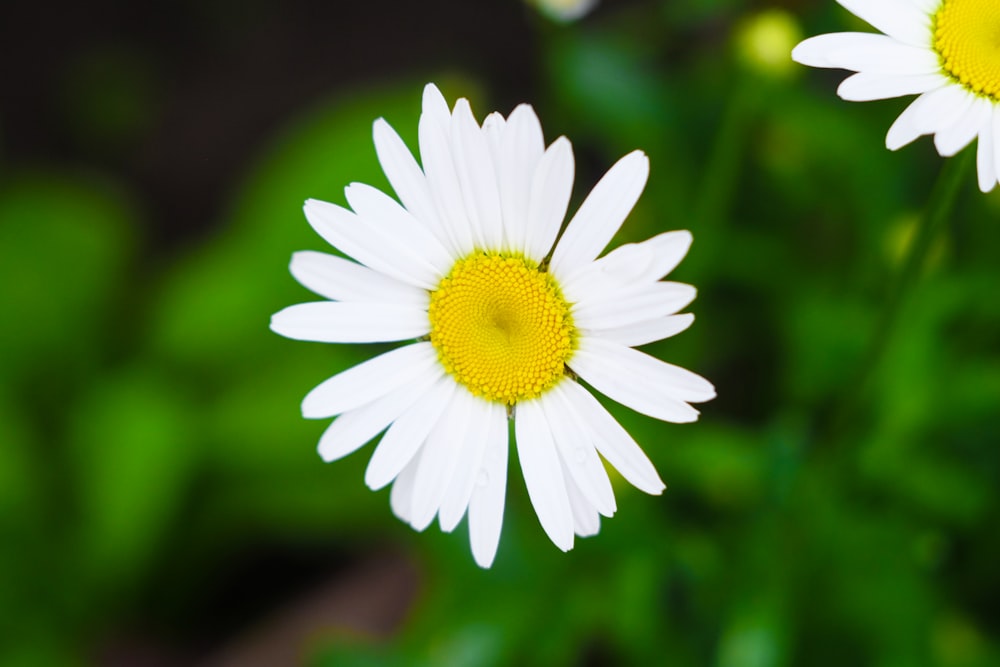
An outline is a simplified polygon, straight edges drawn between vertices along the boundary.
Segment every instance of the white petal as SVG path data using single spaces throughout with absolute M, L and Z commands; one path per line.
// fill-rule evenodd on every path
M 451 255 L 429 229 L 392 198 L 374 187 L 361 183 L 353 183 L 345 189 L 346 198 L 363 223 L 380 232 L 386 246 L 391 246 L 397 255 L 412 264 L 414 272 L 421 270 L 427 273 L 432 281 L 438 280 L 450 270 L 453 262 Z
M 424 170 L 433 200 L 450 242 L 449 247 L 456 256 L 465 255 L 474 248 L 474 240 L 465 209 L 462 193 L 451 152 L 451 115 L 439 90 L 429 83 L 424 92 L 423 109 L 418 128 L 420 150 Z
M 572 147 L 568 139 L 560 137 L 547 149 L 538 163 L 532 181 L 529 198 L 524 252 L 527 257 L 540 262 L 549 252 L 565 217 L 571 195 L 575 168 Z
M 536 400 L 518 402 L 515 420 L 515 434 L 518 454 L 529 497 L 544 530 L 555 545 L 564 552 L 572 548 L 574 539 L 572 511 L 570 507 L 560 462 L 551 433 L 542 409 Z
M 360 448 L 385 429 L 406 410 L 436 381 L 443 375 L 442 369 L 435 372 L 429 372 L 365 405 L 346 412 L 337 417 L 326 430 L 319 441 L 318 450 L 324 461 L 330 462 L 346 456 Z
M 567 493 L 570 503 L 574 521 L 574 532 L 581 537 L 588 537 L 598 534 L 600 527 L 600 514 L 584 497 L 573 481 L 568 479 L 567 486 Z M 565 476 L 569 479 L 569 473 L 564 469 Z
M 911 122 L 916 129 L 920 130 L 921 134 L 929 134 L 948 127 L 972 105 L 975 97 L 967 92 L 963 87 L 956 85 L 947 85 L 923 95 L 917 99 L 919 103 L 914 111 Z
M 341 301 L 411 304 L 426 309 L 429 301 L 427 291 L 387 276 L 355 262 L 333 255 L 312 251 L 300 251 L 293 254 L 289 270 L 298 282 L 315 293 L 332 300 Z
M 983 125 L 979 133 L 977 157 L 979 186 L 982 192 L 986 193 L 991 191 L 997 183 L 998 172 L 996 166 L 996 150 L 993 119 L 989 118 Z
M 471 420 L 472 427 L 463 445 L 458 453 L 454 473 L 441 504 L 439 515 L 442 531 L 451 532 L 465 513 L 482 468 L 485 454 L 491 441 L 506 441 L 507 429 L 505 410 L 502 406 L 494 402 L 475 400 L 470 407 L 472 411 Z
M 499 248 L 503 240 L 503 230 L 501 206 L 497 178 L 487 137 L 476 122 L 467 100 L 461 99 L 456 103 L 451 127 L 453 152 L 457 172 L 462 191 L 469 220 L 473 223 L 474 237 L 480 248 Z
M 573 307 L 572 313 L 575 324 L 582 329 L 606 329 L 622 327 L 677 313 L 693 301 L 697 293 L 694 287 L 683 283 L 667 282 L 656 282 L 645 286 L 603 295 L 599 301 L 584 300 L 578 303 Z
M 580 423 L 590 432 L 597 450 L 627 481 L 637 488 L 652 495 L 659 495 L 665 487 L 650 460 L 630 435 L 600 403 L 593 395 L 576 382 L 564 382 L 564 390 Z
M 428 436 L 422 451 L 420 464 L 414 486 L 411 516 L 411 525 L 420 532 L 431 523 L 438 510 L 450 484 L 462 449 L 466 447 L 474 409 L 471 404 L 478 399 L 466 391 L 458 388 L 453 394 L 447 407 Z
M 576 417 L 569 399 L 564 396 L 559 386 L 572 381 L 563 381 L 538 400 L 542 408 L 564 467 L 564 471 L 568 471 L 571 479 L 567 481 L 567 487 L 574 485 L 597 511 L 605 516 L 611 517 L 617 509 L 612 488 L 606 472 L 592 443 L 591 435 L 584 430 Z
M 430 342 L 420 342 L 389 351 L 346 370 L 326 380 L 311 391 L 302 402 L 302 413 L 305 418 L 324 418 L 333 416 L 364 405 L 425 374 L 440 367 L 436 352 Z
M 270 328 L 280 335 L 298 340 L 333 343 L 391 342 L 417 338 L 426 334 L 431 330 L 426 310 L 419 306 L 404 304 L 324 301 L 299 304 L 288 307 L 274 314 L 271 319 Z
M 424 270 L 412 271 L 413 259 L 399 253 L 399 248 L 394 244 L 387 242 L 382 232 L 376 227 L 365 224 L 352 212 L 330 203 L 311 199 L 306 201 L 304 211 L 308 221 L 317 233 L 333 246 L 370 268 L 407 283 L 426 289 L 436 289 L 437 281 Z
M 715 397 L 715 390 L 708 381 L 689 371 L 666 363 L 639 351 L 597 338 L 585 338 L 580 341 L 580 345 L 570 362 L 571 369 L 598 390 L 618 402 L 638 412 L 667 422 L 682 423 L 695 421 L 699 413 L 686 402 L 701 402 Z
M 487 434 L 486 450 L 482 467 L 477 476 L 468 509 L 470 543 L 475 561 L 480 567 L 487 568 L 492 564 L 497 548 L 502 526 L 507 474 L 508 448 L 508 434 L 507 425 L 504 420 L 500 429 L 495 423 Z
M 994 174 L 1000 177 L 1000 144 L 997 140 L 1000 136 L 1000 107 L 989 101 L 990 113 L 985 116 L 984 120 L 980 122 L 980 127 L 989 122 L 989 118 L 992 117 L 992 135 L 994 142 Z
M 533 177 L 545 150 L 541 126 L 535 113 L 529 105 L 523 104 L 515 108 L 508 120 L 503 134 L 500 154 L 499 175 L 504 227 L 508 249 L 524 253 L 527 244 L 528 228 L 528 209 Z
M 831 33 L 807 39 L 793 49 L 792 58 L 796 61 L 810 66 L 889 74 L 927 74 L 941 71 L 939 59 L 932 49 L 910 46 L 887 36 L 869 33 Z
M 576 267 L 591 261 L 597 257 L 618 230 L 636 203 L 644 188 L 649 174 L 649 160 L 642 151 L 633 151 L 619 160 L 605 175 L 592 190 L 568 225 L 553 254 L 551 265 L 553 273 L 558 276 L 569 275 Z
M 378 490 L 392 481 L 412 459 L 425 442 L 451 398 L 457 386 L 449 376 L 440 379 L 411 407 L 393 422 L 377 446 L 366 470 L 365 477 L 365 484 L 373 490 Z
M 587 301 L 597 301 L 610 298 L 617 292 L 628 289 L 634 289 L 642 283 L 645 276 L 649 273 L 654 261 L 653 249 L 643 243 L 637 244 L 631 243 L 620 246 L 603 257 L 578 267 L 568 275 L 559 279 L 562 290 L 569 303 L 577 303 Z
M 978 134 L 980 129 L 992 114 L 992 105 L 988 100 L 977 97 L 961 116 L 953 120 L 949 127 L 944 128 L 935 133 L 934 142 L 939 154 L 944 157 L 951 157 L 967 146 Z
M 637 347 L 673 336 L 687 329 L 694 322 L 694 315 L 689 313 L 671 315 L 621 327 L 596 331 L 587 331 L 585 335 L 593 335 L 629 347 Z
M 837 0 L 840 4 L 857 16 L 882 32 L 903 42 L 916 46 L 930 47 L 932 43 L 931 17 L 912 3 L 905 0 Z
M 940 74 L 901 75 L 860 72 L 845 79 L 840 85 L 837 92 L 842 99 L 849 101 L 868 101 L 886 99 L 915 94 L 919 94 L 940 88 L 949 81 Z
M 927 95 L 922 95 L 912 102 L 900 115 L 889 129 L 886 138 L 886 147 L 890 150 L 894 151 L 912 142 L 923 134 L 913 123 L 913 119 L 919 109 L 920 101 Z
M 394 515 L 409 525 L 410 521 L 413 493 L 413 488 L 417 470 L 422 453 L 418 451 L 411 461 L 407 464 L 393 482 L 390 494 L 390 506 Z
M 432 231 L 441 243 L 447 246 L 448 238 L 434 204 L 424 173 L 410 151 L 399 136 L 383 118 L 374 122 L 373 132 L 376 151 L 384 173 L 402 203 L 410 213 Z

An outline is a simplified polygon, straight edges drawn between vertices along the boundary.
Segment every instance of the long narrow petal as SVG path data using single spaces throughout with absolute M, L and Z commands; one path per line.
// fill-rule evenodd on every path
M 294 252 L 290 265 L 290 271 L 299 283 L 315 293 L 332 300 L 383 303 L 394 303 L 415 305 L 426 309 L 429 300 L 427 291 L 387 276 L 363 265 L 334 255 L 313 251 Z
M 633 151 L 619 160 L 605 175 L 592 190 L 568 225 L 553 254 L 551 266 L 553 273 L 559 276 L 568 275 L 576 267 L 591 261 L 598 256 L 618 230 L 636 203 L 644 188 L 649 174 L 649 160 L 642 151 Z
M 413 405 L 397 419 L 393 422 L 376 448 L 365 472 L 365 484 L 373 490 L 378 490 L 391 482 L 413 458 L 424 443 L 451 399 L 456 387 L 454 381 L 450 378 L 446 377 L 439 380 Z
M 991 117 L 983 125 L 979 133 L 977 157 L 978 175 L 979 186 L 982 192 L 986 193 L 991 191 L 997 183 L 998 172 L 996 166 L 996 156 L 995 152 L 997 148 L 995 144 L 994 125 Z
M 897 118 L 889 129 L 886 136 L 886 147 L 890 150 L 894 151 L 910 143 L 924 134 L 913 122 L 913 119 L 919 109 L 921 100 L 927 95 L 925 94 L 917 98 L 907 106 L 907 107 Z
M 434 234 L 396 201 L 376 188 L 362 183 L 353 183 L 345 189 L 346 197 L 352 208 L 369 228 L 379 233 L 383 241 L 383 248 L 391 245 L 397 255 L 413 265 L 413 270 L 428 271 L 434 281 L 448 272 L 453 261 L 451 254 L 440 242 Z
M 389 351 L 346 370 L 328 379 L 309 392 L 302 402 L 302 413 L 305 418 L 327 418 L 364 405 L 429 372 L 439 365 L 436 352 L 430 342 L 419 342 Z
M 446 103 L 436 87 L 429 83 L 424 92 L 423 110 L 418 127 L 420 150 L 424 170 L 434 203 L 450 241 L 450 247 L 455 255 L 464 255 L 474 248 L 474 240 L 465 209 L 463 197 L 451 151 L 451 116 Z
M 843 7 L 882 32 L 902 42 L 919 47 L 930 47 L 932 38 L 931 18 L 926 11 L 922 11 L 918 6 L 906 0 L 837 0 Z
M 528 210 L 533 177 L 545 150 L 541 125 L 533 109 L 529 105 L 523 104 L 515 108 L 508 119 L 503 133 L 500 151 L 499 178 L 504 228 L 507 246 L 513 251 L 524 252 L 527 246 L 528 230 Z
M 804 40 L 793 49 L 792 58 L 797 62 L 814 67 L 833 68 L 889 74 L 927 74 L 940 71 L 939 57 L 930 49 L 908 45 L 885 35 L 852 32 L 824 34 Z
M 407 210 L 433 233 L 443 245 L 448 245 L 448 237 L 433 202 L 432 196 L 424 174 L 416 160 L 397 133 L 385 120 L 380 118 L 374 122 L 373 134 L 376 151 L 383 170 L 391 186 Z
M 421 460 L 414 485 L 410 523 L 416 530 L 421 531 L 431 523 L 445 496 L 457 465 L 460 453 L 467 443 L 473 409 L 470 404 L 477 399 L 466 391 L 458 388 L 453 394 L 441 417 L 429 434 L 422 451 Z
M 652 495 L 659 495 L 665 487 L 649 458 L 630 435 L 590 392 L 576 382 L 565 382 L 564 391 L 580 424 L 590 432 L 599 453 L 631 484 L 642 491 Z
M 418 451 L 411 461 L 406 465 L 393 482 L 390 494 L 390 506 L 393 513 L 396 517 L 408 524 L 410 523 L 414 483 L 422 452 Z
M 587 500 L 570 477 L 569 473 L 564 466 L 564 474 L 567 478 L 567 493 L 570 503 L 574 524 L 574 531 L 578 537 L 590 537 L 597 534 L 600 528 L 600 514 Z
M 636 347 L 664 339 L 677 334 L 687 329 L 694 322 L 694 315 L 690 313 L 670 315 L 616 328 L 590 331 L 586 333 L 629 347 Z
M 570 363 L 572 370 L 598 390 L 614 400 L 643 414 L 668 422 L 683 423 L 697 420 L 698 412 L 686 403 L 706 401 L 716 396 L 714 389 L 707 380 L 682 368 L 668 364 L 639 351 L 596 338 L 581 340 L 580 346 Z
M 568 471 L 571 479 L 567 481 L 567 488 L 572 483 L 598 512 L 609 517 L 615 513 L 616 505 L 612 488 L 606 472 L 589 435 L 581 427 L 573 411 L 570 399 L 566 398 L 560 386 L 571 381 L 567 380 L 554 387 L 545 395 L 538 399 L 546 418 L 559 454 L 564 466 L 564 471 Z
M 356 343 L 389 342 L 413 339 L 428 334 L 430 326 L 426 310 L 419 306 L 403 304 L 323 301 L 299 304 L 288 307 L 274 314 L 271 319 L 270 328 L 280 335 L 298 340 L 333 343 Z
M 425 269 L 414 269 L 412 258 L 400 253 L 398 247 L 386 244 L 381 233 L 364 223 L 352 212 L 331 203 L 310 199 L 303 205 L 306 218 L 317 233 L 334 247 L 365 265 L 384 274 L 420 288 L 435 289 L 438 282 Z
M 977 97 L 958 85 L 947 85 L 921 96 L 912 118 L 912 124 L 924 134 L 929 134 L 949 126 L 969 108 Z
M 475 485 L 469 502 L 468 517 L 470 543 L 475 561 L 480 567 L 488 568 L 494 560 L 501 532 L 506 490 L 509 442 L 507 426 L 505 420 L 499 428 L 495 423 L 487 435 L 487 442 L 482 467 L 477 476 Z
M 549 253 L 565 217 L 572 191 L 575 167 L 571 143 L 564 137 L 560 137 L 547 149 L 536 167 L 532 182 L 529 199 L 524 255 L 536 261 L 540 261 Z
M 484 457 L 491 441 L 506 440 L 507 427 L 504 408 L 500 404 L 476 399 L 470 404 L 472 426 L 468 435 L 458 453 L 453 476 L 448 486 L 439 511 L 439 519 L 443 532 L 452 532 L 465 513 L 483 465 Z
M 481 248 L 499 248 L 503 240 L 503 229 L 501 205 L 497 177 L 487 137 L 477 123 L 467 100 L 461 99 L 456 103 L 451 128 L 452 145 L 456 168 L 468 217 L 474 224 L 475 239 Z
M 977 97 L 967 109 L 947 127 L 938 131 L 935 135 L 934 142 L 939 154 L 944 157 L 951 157 L 967 146 L 978 134 L 980 129 L 989 119 L 992 114 L 992 104 L 989 100 Z
M 843 99 L 849 101 L 867 101 L 887 99 L 903 96 L 923 93 L 937 89 L 949 83 L 941 74 L 930 74 L 902 75 L 859 72 L 845 79 L 838 88 L 837 93 Z
M 353 453 L 385 429 L 420 398 L 427 389 L 443 375 L 443 371 L 438 368 L 433 370 L 367 404 L 344 413 L 337 417 L 326 430 L 319 441 L 318 450 L 324 461 L 331 462 Z
M 573 547 L 574 536 L 572 511 L 570 507 L 560 462 L 546 418 L 538 402 L 531 400 L 518 403 L 515 422 L 516 446 L 529 497 L 544 530 L 555 545 L 566 552 Z
M 643 287 L 602 296 L 599 301 L 584 300 L 575 305 L 573 311 L 574 322 L 579 327 L 585 329 L 605 329 L 621 327 L 676 313 L 690 304 L 696 296 L 697 292 L 693 286 L 681 283 L 669 282 L 656 282 Z

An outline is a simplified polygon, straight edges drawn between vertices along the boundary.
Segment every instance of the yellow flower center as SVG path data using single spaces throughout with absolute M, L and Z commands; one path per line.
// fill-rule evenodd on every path
M 941 57 L 944 70 L 965 87 L 977 94 L 1000 101 L 1000 14 L 996 0 L 944 0 L 934 16 L 934 48 Z
M 556 383 L 565 373 L 565 364 L 572 355 L 576 337 L 569 306 L 563 297 L 554 278 L 533 262 L 520 256 L 478 251 L 456 263 L 430 297 L 429 315 L 431 326 L 430 338 L 446 371 L 474 394 L 489 400 L 511 405 L 518 401 L 537 397 Z

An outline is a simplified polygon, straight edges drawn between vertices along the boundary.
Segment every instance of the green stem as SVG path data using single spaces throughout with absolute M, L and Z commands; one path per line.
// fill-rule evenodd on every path
M 950 217 L 959 187 L 964 181 L 975 154 L 974 149 L 968 149 L 961 154 L 945 161 L 914 234 L 908 245 L 903 262 L 888 291 L 887 301 L 881 311 L 872 336 L 855 379 L 849 386 L 849 396 L 833 414 L 833 426 L 836 433 L 852 417 L 880 365 L 898 322 L 898 316 L 909 295 L 917 284 L 934 242 Z

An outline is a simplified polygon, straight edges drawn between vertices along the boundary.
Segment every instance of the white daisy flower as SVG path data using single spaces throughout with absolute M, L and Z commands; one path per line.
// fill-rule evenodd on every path
M 978 136 L 978 178 L 981 191 L 988 192 L 997 184 L 1000 167 L 1000 13 L 997 0 L 837 0 L 847 9 L 883 33 L 833 33 L 804 40 L 792 52 L 793 59 L 808 66 L 845 69 L 857 72 L 842 82 L 837 93 L 847 101 L 864 101 L 919 94 L 895 122 L 886 136 L 886 146 L 893 151 L 924 135 L 933 135 L 938 154 L 950 158 Z
M 306 287 L 327 300 L 291 306 L 272 316 L 271 329 L 289 338 L 336 343 L 414 341 L 333 376 L 306 395 L 301 408 L 306 418 L 336 417 L 319 442 L 319 454 L 328 462 L 348 455 L 385 430 L 366 470 L 365 481 L 375 491 L 393 482 L 390 500 L 395 515 L 421 531 L 437 516 L 443 530 L 450 531 L 468 514 L 471 549 L 480 567 L 492 564 L 500 535 L 508 465 L 508 417 L 513 418 L 518 456 L 531 502 L 547 535 L 563 551 L 573 547 L 574 537 L 597 534 L 600 515 L 611 517 L 617 506 L 601 456 L 638 489 L 658 495 L 665 487 L 642 449 L 579 381 L 639 412 L 664 421 L 692 422 L 699 413 L 688 404 L 714 398 L 714 387 L 702 377 L 631 348 L 678 334 L 693 322 L 692 314 L 677 314 L 696 297 L 693 286 L 661 281 L 684 257 L 692 239 L 687 231 L 668 232 L 598 257 L 636 203 L 648 176 L 648 159 L 640 150 L 623 157 L 594 188 L 555 244 L 566 213 L 575 173 L 571 143 L 562 136 L 546 148 L 539 122 L 531 106 L 520 105 L 507 117 L 491 113 L 480 128 L 464 98 L 450 111 L 438 88 L 426 86 L 418 132 L 422 169 L 394 130 L 381 118 L 373 126 L 378 158 L 401 203 L 368 185 L 354 183 L 345 188 L 350 209 L 310 199 L 303 210 L 317 234 L 355 261 L 317 252 L 298 252 L 292 258 L 291 273 Z

